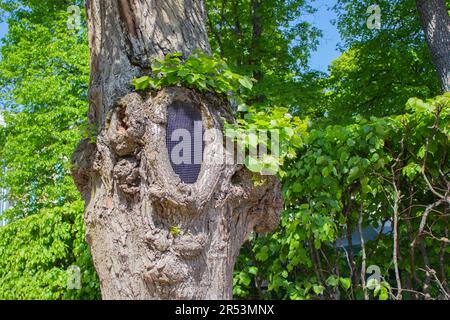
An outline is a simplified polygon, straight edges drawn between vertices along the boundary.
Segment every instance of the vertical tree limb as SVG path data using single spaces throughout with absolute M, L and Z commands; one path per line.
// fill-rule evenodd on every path
M 442 90 L 444 92 L 450 91 L 450 19 L 446 5 L 445 0 L 416 0 L 416 6 L 418 11 L 425 37 L 429 47 L 439 78 Z

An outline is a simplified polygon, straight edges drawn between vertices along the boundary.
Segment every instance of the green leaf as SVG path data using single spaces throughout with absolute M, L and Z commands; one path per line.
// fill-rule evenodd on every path
M 318 285 L 314 285 L 313 288 L 314 293 L 318 295 L 322 295 L 325 289 L 323 286 Z
M 134 82 L 132 82 L 135 87 L 136 90 L 145 90 L 150 84 L 151 78 L 148 76 L 142 76 L 144 77 L 137 78 L 132 81 Z
M 379 300 L 384 301 L 388 300 L 389 298 L 389 293 L 386 287 L 382 286 L 381 287 L 379 290 L 378 295 Z
M 178 237 L 181 233 L 181 229 L 179 227 L 175 226 L 171 226 L 169 229 L 169 230 L 173 237 Z
M 263 262 L 267 260 L 269 256 L 269 248 L 267 246 L 263 246 L 260 251 L 256 254 L 256 259 L 259 261 Z
M 321 156 L 317 158 L 316 163 L 318 165 L 323 165 L 327 163 L 327 157 L 325 156 Z
M 253 86 L 253 84 L 250 78 L 248 77 L 244 77 L 239 79 L 239 83 L 244 87 L 250 90 L 252 90 Z
M 347 180 L 349 183 L 355 180 L 359 177 L 360 173 L 360 168 L 358 167 L 353 167 L 350 171 L 349 175 Z
M 151 65 L 152 70 L 154 73 L 158 73 L 159 72 L 163 69 L 164 65 L 160 60 L 154 60 Z
M 237 111 L 240 112 L 247 112 L 248 110 L 248 106 L 245 104 L 240 104 L 238 107 Z
M 339 280 L 341 284 L 342 287 L 346 290 L 348 290 L 351 286 L 351 280 L 348 278 L 339 278 Z
M 245 285 L 245 286 L 249 286 L 251 282 L 251 278 L 246 273 L 242 272 L 240 274 L 240 279 L 241 283 Z
M 356 142 L 352 139 L 348 139 L 350 140 L 347 140 L 347 144 L 350 148 L 351 147 L 355 146 Z
M 339 278 L 333 275 L 334 276 L 330 276 L 327 280 L 328 281 L 326 281 L 329 286 L 336 287 L 339 283 Z
M 249 273 L 253 275 L 257 275 L 258 271 L 258 268 L 253 266 L 249 268 Z

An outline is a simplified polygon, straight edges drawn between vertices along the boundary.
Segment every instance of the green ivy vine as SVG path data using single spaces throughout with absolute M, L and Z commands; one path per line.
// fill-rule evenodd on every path
M 232 137 L 238 143 L 242 143 L 247 147 L 257 148 L 263 144 L 270 153 L 259 159 L 247 156 L 245 164 L 251 171 L 258 173 L 270 171 L 284 177 L 285 173 L 282 169 L 285 159 L 295 159 L 297 149 L 302 146 L 308 123 L 296 116 L 292 116 L 287 108 L 282 108 L 275 106 L 269 108 L 258 105 L 252 105 L 248 103 L 250 93 L 256 80 L 248 76 L 238 74 L 232 71 L 225 60 L 215 55 L 211 56 L 200 51 L 195 51 L 183 61 L 181 52 L 169 54 L 163 59 L 155 59 L 151 64 L 152 75 L 148 75 L 137 78 L 132 81 L 136 91 L 153 90 L 159 90 L 164 87 L 175 86 L 181 86 L 197 90 L 201 92 L 213 92 L 226 97 L 230 100 L 236 112 L 241 115 L 234 124 L 227 123 L 225 127 L 226 132 L 234 131 L 241 133 Z M 264 141 L 257 135 L 251 139 L 244 133 L 263 131 L 270 132 L 276 130 L 279 136 L 279 151 L 276 156 L 272 155 L 271 144 Z

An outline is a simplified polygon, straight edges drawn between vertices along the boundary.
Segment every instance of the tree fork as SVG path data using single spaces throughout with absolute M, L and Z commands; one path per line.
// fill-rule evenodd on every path
M 228 103 L 214 94 L 206 94 L 180 87 L 165 88 L 156 93 L 143 95 L 133 92 L 130 83 L 133 78 L 149 73 L 149 60 L 173 52 L 180 52 L 187 56 L 196 49 L 210 52 L 204 20 L 203 1 L 186 0 L 178 1 L 87 0 L 87 7 L 91 53 L 90 122 L 98 124 L 100 129 L 96 142 L 82 141 L 73 155 L 73 177 L 86 202 L 85 213 L 86 236 L 100 281 L 103 299 L 231 299 L 233 267 L 241 246 L 252 231 L 267 232 L 276 228 L 283 205 L 279 180 L 272 176 L 262 178 L 263 184 L 253 184 L 253 174 L 242 166 L 219 160 L 223 155 L 223 141 L 214 136 L 206 136 L 203 164 L 197 182 L 185 185 L 172 169 L 166 144 L 167 108 L 177 102 L 189 103 L 201 112 L 204 129 L 223 130 L 223 118 L 234 121 Z

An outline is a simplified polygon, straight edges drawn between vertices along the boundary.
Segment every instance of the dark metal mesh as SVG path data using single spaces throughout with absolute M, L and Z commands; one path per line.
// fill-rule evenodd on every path
M 201 134 L 200 141 L 196 141 L 194 133 L 195 122 L 201 123 L 202 119 L 199 109 L 189 103 L 176 101 L 168 107 L 167 114 L 166 144 L 168 149 L 170 161 L 173 169 L 183 182 L 191 185 L 197 181 L 201 168 L 201 163 L 203 159 L 204 144 L 203 137 L 203 126 L 201 126 Z M 191 154 L 188 163 L 175 164 L 172 158 L 172 152 L 174 148 L 182 142 L 181 138 L 176 141 L 172 141 L 172 133 L 178 129 L 186 129 L 190 134 L 190 138 Z M 195 142 L 200 143 L 201 147 L 195 146 Z M 200 161 L 195 161 L 195 159 L 200 159 Z

